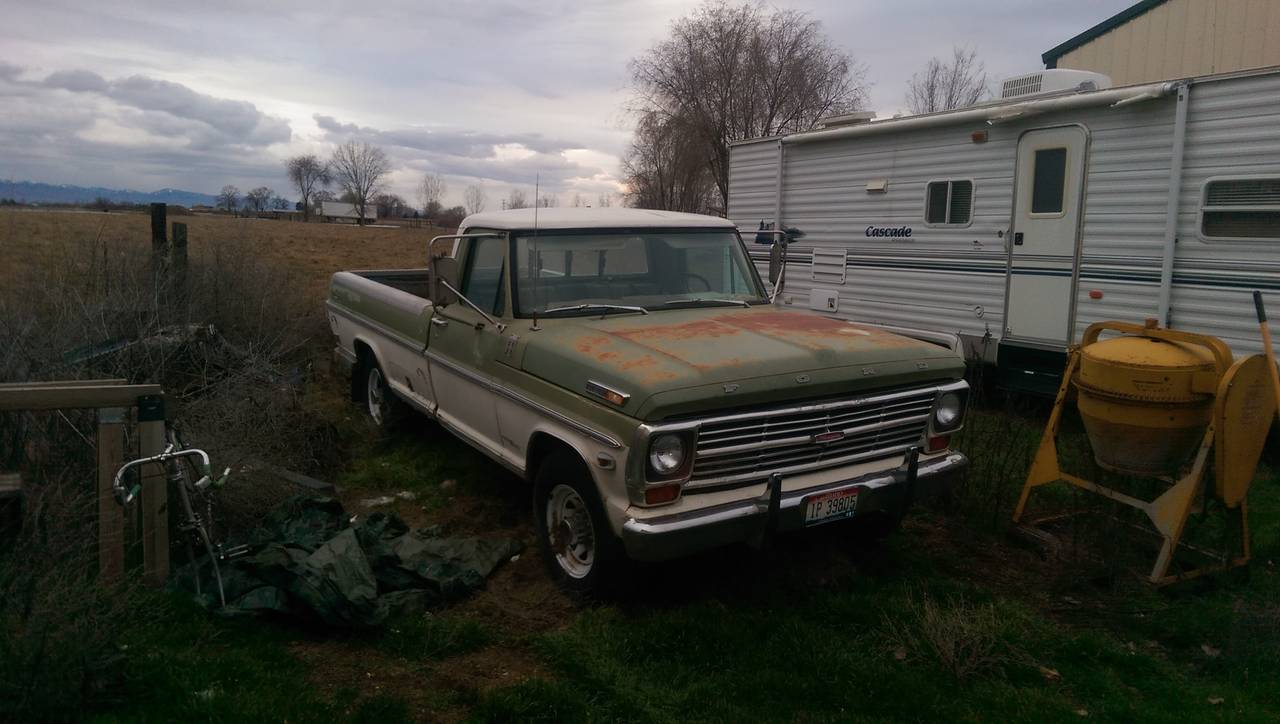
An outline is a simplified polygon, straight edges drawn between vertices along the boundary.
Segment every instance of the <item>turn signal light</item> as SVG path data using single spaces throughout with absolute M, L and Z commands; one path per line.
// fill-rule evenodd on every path
M 950 435 L 941 435 L 930 437 L 927 442 L 926 448 L 926 452 L 931 453 L 939 452 L 948 449 L 950 442 Z
M 646 504 L 651 505 L 656 505 L 673 502 L 678 496 L 680 489 L 679 484 L 670 484 L 646 489 L 644 494 Z

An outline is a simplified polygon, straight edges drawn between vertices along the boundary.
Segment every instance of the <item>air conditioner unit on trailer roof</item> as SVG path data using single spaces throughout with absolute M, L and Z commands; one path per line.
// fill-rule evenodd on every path
M 1104 74 L 1089 71 L 1066 69 L 1048 69 L 1032 73 L 1011 77 L 1004 80 L 1001 86 L 1000 98 L 1010 98 L 1049 93 L 1077 90 L 1099 90 L 1112 87 L 1112 80 Z

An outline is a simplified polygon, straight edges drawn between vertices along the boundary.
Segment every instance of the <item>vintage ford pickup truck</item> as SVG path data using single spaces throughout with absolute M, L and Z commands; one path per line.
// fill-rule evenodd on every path
M 567 588 L 588 593 L 614 576 L 627 559 L 661 560 L 732 542 L 759 543 L 774 533 L 843 519 L 887 534 L 919 490 L 948 482 L 968 461 L 950 448 L 950 437 L 962 425 L 968 390 L 954 339 L 837 320 L 776 303 L 751 263 L 737 228 L 723 218 L 635 209 L 524 209 L 471 215 L 454 236 L 438 238 L 431 248 L 452 247 L 423 269 L 337 272 L 326 306 L 339 358 L 352 373 L 352 393 L 377 423 L 387 423 L 398 407 L 413 408 L 531 483 L 536 526 L 550 570 Z M 764 232 L 779 247 L 787 242 L 786 232 Z

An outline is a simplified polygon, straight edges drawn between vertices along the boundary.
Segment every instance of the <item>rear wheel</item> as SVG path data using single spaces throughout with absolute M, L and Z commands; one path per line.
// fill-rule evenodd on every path
M 383 428 L 392 427 L 404 417 L 404 405 L 390 388 L 380 366 L 371 358 L 367 358 L 363 367 L 364 383 L 362 389 L 362 397 L 368 414 L 375 424 Z
M 567 452 L 557 452 L 548 457 L 539 469 L 535 479 L 534 494 L 534 513 L 540 548 L 549 572 L 562 588 L 574 595 L 588 597 L 604 593 L 617 578 L 626 561 L 620 543 L 609 526 L 593 480 L 577 456 Z

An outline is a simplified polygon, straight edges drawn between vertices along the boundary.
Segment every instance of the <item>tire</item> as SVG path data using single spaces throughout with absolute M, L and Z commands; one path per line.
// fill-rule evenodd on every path
M 613 590 L 627 564 L 621 543 L 611 530 L 594 483 L 584 465 L 576 455 L 567 451 L 557 451 L 548 456 L 538 470 L 534 482 L 534 519 L 543 560 L 551 576 L 564 591 L 579 599 L 597 598 Z
M 376 361 L 371 357 L 367 357 L 361 367 L 359 393 L 360 399 L 364 404 L 366 413 L 378 428 L 390 429 L 396 426 L 405 416 L 406 406 L 395 394 L 387 383 L 385 375 Z

